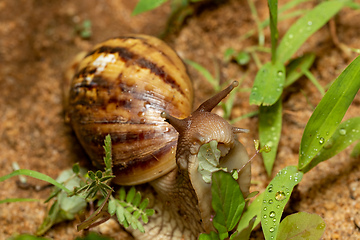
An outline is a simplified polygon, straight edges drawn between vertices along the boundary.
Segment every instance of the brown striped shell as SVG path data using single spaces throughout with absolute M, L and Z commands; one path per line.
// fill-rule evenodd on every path
M 74 130 L 80 142 L 95 165 L 99 166 L 103 165 L 103 142 L 106 135 L 110 134 L 112 139 L 113 173 L 117 176 L 113 182 L 124 185 L 132 185 L 147 182 L 159 177 L 174 169 L 176 165 L 175 152 L 178 135 L 175 129 L 160 116 L 160 112 L 164 111 L 179 118 L 184 118 L 191 114 L 193 93 L 192 85 L 182 61 L 172 49 L 162 41 L 154 37 L 143 35 L 132 35 L 108 40 L 98 45 L 81 60 L 71 83 L 68 104 L 67 115 Z

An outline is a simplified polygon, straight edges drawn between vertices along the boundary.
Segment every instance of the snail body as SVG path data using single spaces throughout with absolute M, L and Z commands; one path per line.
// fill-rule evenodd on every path
M 134 185 L 149 182 L 152 188 L 144 190 L 143 194 L 150 199 L 150 207 L 156 212 L 145 226 L 145 235 L 137 231 L 131 231 L 135 239 L 163 239 L 167 240 L 196 239 L 201 232 L 209 232 L 213 229 L 210 217 L 214 214 L 211 205 L 211 184 L 203 182 L 198 171 L 197 154 L 201 145 L 216 139 L 221 153 L 220 166 L 229 170 L 242 169 L 237 180 L 245 197 L 249 193 L 250 179 L 250 169 L 247 152 L 234 134 L 244 131 L 231 126 L 228 122 L 210 111 L 238 84 L 236 82 L 205 102 L 191 114 L 193 90 L 183 62 L 172 49 L 159 39 L 143 35 L 132 35 L 108 40 L 98 45 L 76 65 L 77 69 L 70 86 L 67 104 L 67 116 L 80 142 L 95 166 L 102 166 L 104 153 L 102 146 L 106 134 L 111 134 L 112 144 L 114 182 L 121 185 Z

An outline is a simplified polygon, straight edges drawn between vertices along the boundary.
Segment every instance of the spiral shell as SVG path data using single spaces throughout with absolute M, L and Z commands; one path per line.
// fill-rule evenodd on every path
M 178 134 L 175 129 L 161 118 L 160 113 L 165 111 L 179 118 L 185 118 L 191 113 L 193 93 L 191 82 L 187 74 L 184 64 L 174 51 L 162 41 L 154 37 L 143 35 L 133 35 L 111 39 L 99 44 L 79 62 L 77 70 L 71 83 L 67 111 L 67 115 L 78 139 L 94 164 L 99 167 L 103 165 L 103 142 L 106 135 L 110 133 L 112 141 L 113 173 L 117 176 L 113 182 L 124 185 L 133 185 L 150 181 L 163 175 L 175 168 L 175 151 Z

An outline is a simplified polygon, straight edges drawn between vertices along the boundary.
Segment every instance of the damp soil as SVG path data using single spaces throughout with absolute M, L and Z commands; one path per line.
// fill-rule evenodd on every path
M 139 33 L 159 36 L 165 31 L 171 8 L 167 3 L 158 9 L 132 18 L 131 13 L 137 1 L 117 0 L 80 0 L 76 1 L 16 0 L 0 0 L 0 176 L 11 173 L 14 161 L 22 168 L 35 170 L 56 178 L 61 171 L 70 168 L 74 162 L 85 163 L 87 158 L 69 126 L 64 123 L 63 94 L 63 76 L 73 57 L 80 51 L 87 50 L 93 45 L 109 38 L 128 33 Z M 251 88 L 258 67 L 253 60 L 244 66 L 224 62 L 223 53 L 229 46 L 239 50 L 256 45 L 258 41 L 256 33 L 243 41 L 239 39 L 250 30 L 257 28 L 246 0 L 228 0 L 218 5 L 210 4 L 201 5 L 178 30 L 170 33 L 165 39 L 182 57 L 199 63 L 215 74 L 218 67 L 222 81 L 244 78 L 241 88 Z M 326 221 L 326 231 L 322 239 L 360 239 L 360 158 L 351 158 L 349 149 L 330 159 L 320 164 L 304 176 L 286 210 L 286 214 L 302 211 L 319 214 Z M 308 119 L 321 98 L 321 94 L 307 78 L 303 77 L 283 92 L 283 128 L 273 175 L 285 166 L 297 164 L 301 137 Z M 310 70 L 324 88 L 329 85 L 356 56 L 356 53 L 346 53 L 337 47 L 327 24 L 309 39 L 295 55 L 311 52 L 316 54 L 316 59 Z M 41 223 L 47 211 L 47 206 L 41 202 L 11 203 L 0 205 L 0 240 L 23 233 L 33 234 Z M 344 8 L 334 19 L 337 37 L 340 42 L 354 48 L 360 48 L 360 12 Z M 17 184 L 18 178 L 12 178 L 0 184 L 0 198 L 31 198 L 46 199 L 50 192 L 47 188 L 40 191 L 33 188 L 22 188 Z M 236 126 L 250 129 L 250 133 L 240 135 L 239 139 L 246 147 L 250 155 L 254 154 L 253 140 L 258 138 L 258 116 L 237 121 Z M 59 224 L 52 228 L 45 236 L 54 239 L 73 239 L 84 234 L 76 231 L 75 227 L 80 221 L 79 217 L 73 221 Z M 189 67 L 195 90 L 195 106 L 213 94 L 213 90 L 199 73 Z M 260 156 L 256 156 L 252 165 L 253 180 L 252 191 L 262 191 L 269 182 Z M 237 97 L 231 118 L 235 118 L 256 110 L 256 106 L 249 105 L 249 92 L 240 92 Z M 118 239 L 128 239 L 114 220 L 100 230 Z M 358 94 L 346 114 L 344 119 L 360 116 L 360 98 Z M 82 39 L 77 30 L 84 20 L 90 20 L 92 33 L 89 39 Z M 268 17 L 266 1 L 254 1 L 261 20 Z M 296 19 L 278 22 L 280 38 Z M 316 3 L 312 1 L 299 5 L 303 9 L 311 9 Z M 270 60 L 270 54 L 260 53 L 259 58 L 262 63 Z M 28 184 L 43 187 L 43 182 L 28 178 Z M 251 238 L 264 239 L 258 227 Z M 269 29 L 265 29 L 266 46 L 269 47 Z

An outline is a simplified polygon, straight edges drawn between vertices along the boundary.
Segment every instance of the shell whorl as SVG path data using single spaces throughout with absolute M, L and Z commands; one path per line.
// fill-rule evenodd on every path
M 80 142 L 95 165 L 102 165 L 103 161 L 104 151 L 102 147 L 105 136 L 110 133 L 112 139 L 113 171 L 117 177 L 113 182 L 125 185 L 132 185 L 146 182 L 165 174 L 176 166 L 175 157 L 175 152 L 178 135 L 174 128 L 160 117 L 160 112 L 165 111 L 180 118 L 184 118 L 190 114 L 192 107 L 192 86 L 183 63 L 174 51 L 158 38 L 142 35 L 133 35 L 108 40 L 98 45 L 79 63 L 77 71 L 71 83 L 68 112 L 71 124 Z

